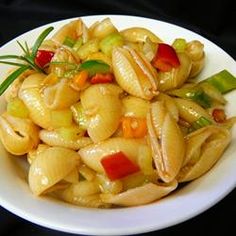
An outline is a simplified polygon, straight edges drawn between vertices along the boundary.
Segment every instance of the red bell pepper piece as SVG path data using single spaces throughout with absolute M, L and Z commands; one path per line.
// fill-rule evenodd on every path
M 226 115 L 223 109 L 214 109 L 212 113 L 212 115 L 214 119 L 217 123 L 221 123 L 225 121 L 226 121 Z
M 104 157 L 103 159 L 102 157 L 101 163 L 107 175 L 110 180 L 116 180 L 139 171 L 140 170 L 139 166 L 134 163 L 122 152 L 118 152 Z
M 167 72 L 171 70 L 173 67 L 176 68 L 180 66 L 180 62 L 174 48 L 167 44 L 161 43 L 159 45 L 158 43 L 158 48 L 154 58 L 153 57 L 152 64 L 153 66 L 163 72 Z
M 49 63 L 50 63 L 51 60 L 54 55 L 54 52 L 45 50 L 38 50 L 35 58 L 35 62 L 39 67 L 43 68 Z
M 111 83 L 114 79 L 114 78 L 113 74 L 109 73 L 104 74 L 100 73 L 96 73 L 91 79 L 90 82 L 92 83 L 90 84 L 106 83 Z

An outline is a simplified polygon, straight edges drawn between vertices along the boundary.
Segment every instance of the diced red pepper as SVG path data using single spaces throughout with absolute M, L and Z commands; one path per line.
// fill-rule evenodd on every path
M 226 115 L 223 109 L 214 109 L 212 113 L 212 115 L 214 119 L 217 123 L 221 123 L 225 121 L 226 121 Z
M 101 163 L 107 175 L 110 180 L 116 180 L 124 177 L 139 171 L 140 169 L 138 165 L 134 163 L 122 152 L 118 152 L 104 157 L 103 159 L 102 157 Z
M 52 59 L 53 55 L 54 57 L 54 52 L 45 50 L 38 50 L 35 58 L 35 62 L 39 67 L 43 68 L 48 64 L 49 64 Z
M 159 45 L 158 43 L 158 48 L 154 58 L 153 57 L 152 64 L 153 66 L 163 72 L 167 72 L 171 70 L 173 67 L 176 68 L 180 66 L 180 62 L 176 53 L 175 49 L 169 45 L 168 44 L 160 43 Z
M 109 73 L 104 74 L 100 73 L 96 73 L 91 79 L 90 82 L 92 83 L 90 84 L 106 83 L 111 83 L 114 79 L 114 78 L 113 74 Z

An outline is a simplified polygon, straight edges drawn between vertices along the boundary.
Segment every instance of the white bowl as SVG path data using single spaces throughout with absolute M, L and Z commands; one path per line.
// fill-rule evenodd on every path
M 78 207 L 44 197 L 34 197 L 27 184 L 26 177 L 17 166 L 22 160 L 12 157 L 0 145 L 0 205 L 15 214 L 27 220 L 46 227 L 66 232 L 83 234 L 100 235 L 119 235 L 141 233 L 162 229 L 177 224 L 195 216 L 208 209 L 227 195 L 236 185 L 236 170 L 235 172 L 236 160 L 235 156 L 236 148 L 236 130 L 233 128 L 233 139 L 231 144 L 218 163 L 206 174 L 200 178 L 188 184 L 167 197 L 155 203 L 137 207 L 113 209 L 93 209 Z M 110 17 L 113 23 L 120 29 L 135 26 L 145 27 L 151 30 L 155 33 L 167 43 L 172 43 L 175 38 L 180 37 L 184 38 L 189 41 L 196 39 L 200 40 L 205 45 L 206 59 L 206 66 L 200 75 L 201 78 L 205 78 L 223 69 L 226 69 L 235 75 L 236 73 L 236 64 L 234 60 L 220 48 L 213 43 L 199 35 L 186 29 L 167 23 L 155 20 L 140 17 L 116 15 L 102 15 L 98 16 L 92 16 L 82 17 L 86 24 L 89 25 L 96 21 L 106 17 Z M 0 55 L 20 52 L 16 40 L 24 42 L 25 40 L 31 45 L 35 39 L 44 28 L 52 25 L 56 29 L 73 19 L 68 19 L 43 26 L 28 32 L 9 42 L 0 49 Z M 228 101 L 227 110 L 229 116 L 236 115 L 236 92 L 231 92 L 225 96 Z M 1 65 L 0 76 L 4 75 L 8 67 Z M 0 112 L 4 110 L 5 104 L 2 97 L 0 99 Z

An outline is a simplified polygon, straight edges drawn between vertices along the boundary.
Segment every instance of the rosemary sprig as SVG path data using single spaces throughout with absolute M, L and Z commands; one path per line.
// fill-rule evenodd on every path
M 4 94 L 3 93 L 15 79 L 25 71 L 29 69 L 30 67 L 28 65 L 24 65 L 22 66 L 16 70 L 5 79 L 0 86 L 0 94 Z
M 6 64 L 15 66 L 19 66 L 20 67 L 25 65 L 26 64 L 14 62 L 10 62 L 0 61 L 1 64 Z
M 24 45 L 18 41 L 17 42 L 24 54 L 22 56 L 16 55 L 6 55 L 0 56 L 0 64 L 4 64 L 13 65 L 19 67 L 19 68 L 12 73 L 1 83 L 0 88 L 0 95 L 2 95 L 12 82 L 20 75 L 25 71 L 29 69 L 32 69 L 40 72 L 45 73 L 43 69 L 38 66 L 35 62 L 35 57 L 36 59 L 37 52 L 40 46 L 44 40 L 54 28 L 52 27 L 48 27 L 50 28 L 45 29 L 38 37 L 35 42 L 31 50 L 31 52 L 27 43 L 28 42 L 24 42 Z M 7 60 L 13 60 L 11 59 L 20 61 L 21 62 L 9 61 Z
M 70 69 L 78 70 L 79 69 L 79 65 L 78 64 L 64 61 L 54 61 L 49 63 L 52 65 L 65 66 L 72 68 Z
M 30 55 L 30 52 L 28 47 L 24 47 L 17 39 L 17 43 L 25 54 L 25 56 Z M 26 46 L 26 41 L 25 44 Z
M 50 28 L 45 29 L 39 36 L 35 42 L 32 48 L 32 52 L 31 55 L 33 59 L 35 58 L 37 53 L 38 49 L 44 40 L 50 32 L 55 28 L 51 27 L 48 27 Z

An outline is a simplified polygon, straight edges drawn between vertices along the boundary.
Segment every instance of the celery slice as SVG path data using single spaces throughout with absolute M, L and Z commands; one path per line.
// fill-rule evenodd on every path
M 124 40 L 122 36 L 119 33 L 115 32 L 117 33 L 112 33 L 108 35 L 104 38 L 101 41 L 99 45 L 102 52 L 107 55 L 110 56 L 111 56 L 112 50 L 114 46 L 122 46 L 124 44 Z
M 65 41 L 64 39 L 63 45 L 65 45 L 72 48 L 74 46 L 75 42 L 75 40 L 68 36 L 66 36 Z
M 231 73 L 226 70 L 223 70 L 218 73 L 215 74 L 201 82 L 202 83 L 208 83 L 212 85 L 217 89 L 223 94 L 224 94 L 232 90 L 236 89 L 236 78 Z
M 87 128 L 87 118 L 80 102 L 78 103 L 77 103 L 71 106 L 71 109 L 73 116 L 74 121 L 77 123 L 82 130 L 86 130 Z
M 212 122 L 208 119 L 202 116 L 199 118 L 199 119 L 192 123 L 190 129 L 189 127 L 189 132 L 192 132 L 196 130 L 212 124 Z
M 193 86 L 195 87 L 186 88 L 182 88 L 173 90 L 168 93 L 171 95 L 173 95 L 178 97 L 190 99 L 197 103 L 201 106 L 205 108 L 210 108 L 212 104 L 212 99 L 205 93 L 203 89 L 197 86 Z
M 182 38 L 179 38 L 175 39 L 172 45 L 173 47 L 176 51 L 177 52 L 184 52 L 187 44 L 186 40 Z

